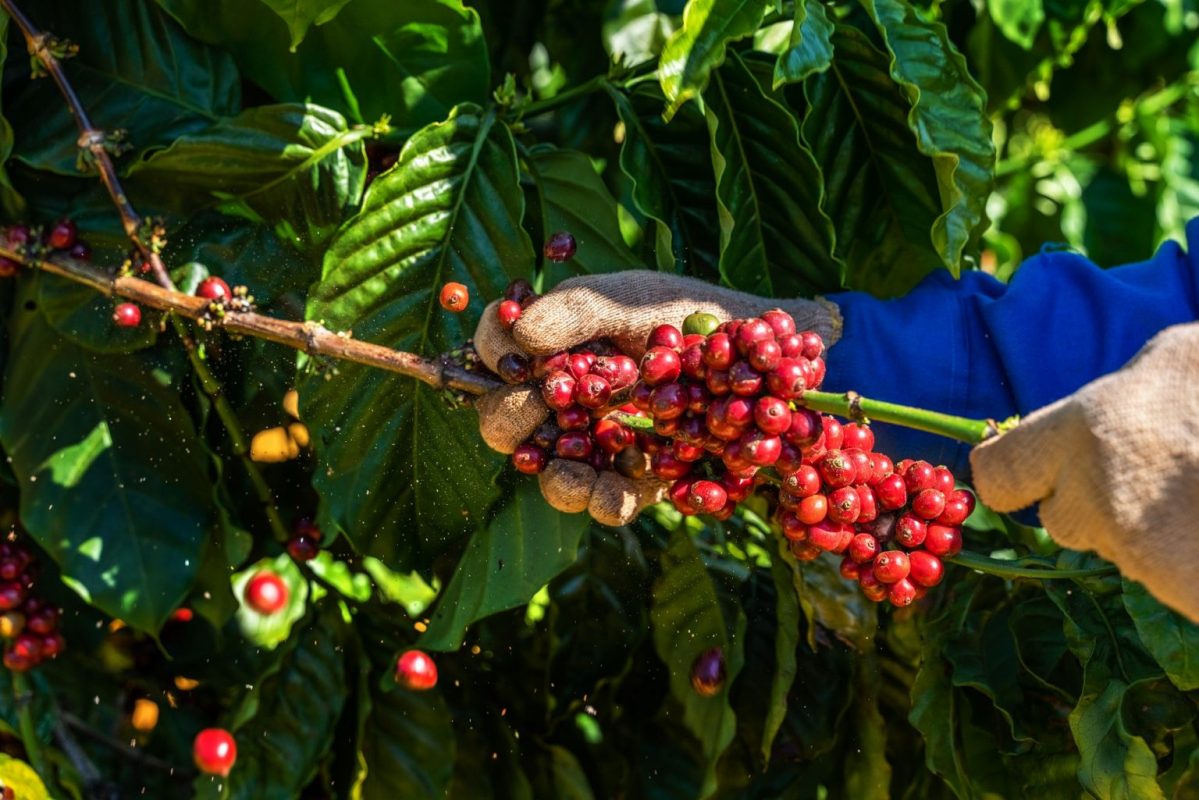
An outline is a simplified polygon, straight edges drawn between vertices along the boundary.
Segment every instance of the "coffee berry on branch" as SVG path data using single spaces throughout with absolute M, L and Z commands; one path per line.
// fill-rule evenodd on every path
M 65 648 L 65 639 L 59 631 L 60 611 L 34 594 L 37 568 L 33 554 L 19 542 L 11 540 L 0 542 L 0 635 L 5 641 L 3 656 L 3 665 L 14 672 L 25 672 L 45 661 L 56 658 Z
M 804 391 L 819 389 L 825 376 L 824 344 L 817 332 L 797 330 L 793 317 L 777 308 L 755 318 L 721 321 L 706 312 L 689 315 L 680 328 L 664 323 L 650 332 L 640 364 L 603 339 L 547 356 L 506 355 L 498 365 L 499 376 L 509 383 L 538 382 L 543 400 L 554 414 L 511 454 L 514 467 L 524 474 L 538 474 L 555 458 L 585 462 L 597 471 L 614 470 L 632 479 L 651 475 L 670 484 L 666 496 L 680 513 L 725 519 L 762 483 L 778 483 L 778 501 L 774 518 L 796 560 L 809 561 L 828 551 L 842 557 L 840 574 L 857 582 L 867 598 L 903 608 L 943 580 L 943 559 L 957 555 L 962 546 L 961 525 L 976 505 L 973 494 L 958 487 L 949 468 L 906 459 L 897 463 L 874 449 L 874 433 L 867 423 L 846 423 L 803 406 Z M 509 327 L 536 296 L 525 281 L 514 281 L 497 310 L 501 324 Z

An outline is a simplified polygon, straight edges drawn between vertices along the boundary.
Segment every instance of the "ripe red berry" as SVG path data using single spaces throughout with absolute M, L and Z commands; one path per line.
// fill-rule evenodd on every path
M 568 352 L 562 351 L 549 356 L 535 356 L 531 364 L 532 373 L 534 378 L 544 378 L 549 374 L 556 371 L 563 371 L 568 369 L 568 360 L 570 355 Z
M 41 658 L 44 660 L 51 660 L 57 658 L 65 649 L 66 644 L 65 639 L 61 633 L 55 632 L 44 636 L 40 644 Z
M 909 579 L 918 586 L 927 587 L 934 587 L 940 583 L 944 575 L 944 566 L 940 558 L 923 550 L 917 550 L 909 553 L 910 567 Z
M 784 337 L 792 335 L 796 333 L 796 326 L 794 320 L 791 315 L 781 309 L 776 308 L 767 311 L 761 315 L 761 319 L 770 326 L 775 336 L 780 339 Z
M 870 600 L 877 603 L 887 598 L 888 592 L 888 586 L 878 581 L 874 575 L 872 569 L 867 569 L 863 567 L 859 569 L 859 585 L 865 597 Z
M 646 345 L 647 350 L 657 347 L 663 347 L 675 350 L 681 349 L 683 342 L 683 335 L 679 329 L 670 324 L 665 324 L 655 327 L 649 334 Z
M 681 373 L 681 363 L 679 354 L 670 348 L 662 347 L 655 347 L 648 350 L 643 357 L 640 366 L 641 378 L 651 386 L 657 386 L 677 380 Z
M 779 457 L 775 464 L 775 468 L 783 478 L 797 470 L 803 465 L 804 455 L 800 449 L 787 441 L 782 440 Z
M 802 337 L 797 334 L 784 335 L 777 338 L 782 354 L 784 358 L 796 358 L 802 356 Z
M 842 577 L 848 580 L 857 580 L 859 576 L 860 571 L 858 563 L 854 562 L 850 557 L 846 556 L 841 561 L 839 567 L 839 571 Z
M 805 498 L 801 501 L 796 511 L 796 515 L 804 525 L 813 525 L 822 521 L 826 518 L 828 510 L 828 498 L 822 494 L 816 494 Z
M 790 542 L 789 547 L 795 560 L 803 562 L 812 561 L 820 557 L 823 551 L 807 542 Z
M 6 257 L 0 257 L 0 278 L 9 278 L 15 276 L 20 271 L 20 265 L 18 262 Z
M 774 333 L 769 324 L 760 319 L 755 318 L 743 321 L 737 329 L 734 339 L 734 344 L 738 352 L 743 356 L 748 356 L 753 345 L 757 342 L 774 338 Z
M 782 357 L 781 348 L 774 339 L 766 339 L 755 343 L 750 348 L 747 357 L 748 362 L 754 369 L 764 373 L 776 368 Z
M 691 673 L 691 683 L 695 692 L 702 697 L 712 697 L 719 693 L 726 679 L 725 659 L 721 647 L 713 647 L 700 654 L 692 664 Z
M 748 397 L 758 394 L 763 384 L 763 377 L 746 361 L 736 361 L 729 370 L 729 386 L 733 394 L 744 397 Z
M 804 331 L 801 335 L 803 342 L 803 355 L 810 360 L 821 357 L 824 351 L 824 344 L 820 335 L 812 331 Z
M 729 334 L 722 332 L 717 332 L 707 337 L 703 345 L 703 356 L 705 364 L 711 369 L 720 370 L 728 370 L 733 362 L 734 350 Z
M 850 485 L 854 482 L 856 475 L 856 467 L 851 458 L 840 450 L 830 449 L 819 462 L 818 467 L 825 484 L 831 488 L 837 488 Z
M 251 577 L 244 589 L 244 598 L 249 607 L 262 615 L 272 615 L 279 612 L 288 604 L 290 592 L 285 582 L 274 572 L 267 570 L 262 570 Z
M 728 370 L 711 369 L 710 367 L 705 377 L 705 387 L 715 396 L 724 396 L 731 393 L 731 388 Z
M 802 449 L 808 449 L 819 440 L 823 432 L 819 413 L 807 409 L 798 409 L 792 413 L 789 428 L 783 435 L 787 441 Z
M 902 473 L 908 493 L 913 497 L 923 490 L 933 488 L 936 478 L 934 469 L 928 462 L 917 461 L 908 465 Z
M 824 442 L 826 449 L 831 451 L 841 449 L 844 444 L 844 438 L 843 427 L 838 420 L 830 416 L 825 416 L 821 418 L 824 435 Z
M 16 581 L 8 581 L 0 585 L 0 611 L 8 611 L 17 608 L 25 600 L 26 594 L 26 589 L 22 584 Z
M 576 386 L 576 402 L 586 408 L 593 409 L 599 409 L 606 405 L 611 397 L 612 391 L 609 382 L 602 377 L 592 373 L 588 373 L 577 379 Z
M 596 422 L 593 429 L 593 437 L 598 445 L 606 452 L 613 454 L 617 454 L 632 446 L 635 442 L 634 432 L 630 428 L 612 419 L 603 419 Z
M 810 385 L 811 371 L 806 361 L 793 358 L 780 358 L 776 364 L 766 376 L 768 389 L 774 394 L 785 400 L 793 400 L 799 398 Z
M 809 526 L 807 533 L 807 543 L 824 551 L 835 551 L 841 543 L 843 529 L 841 524 L 826 519 Z
M 946 466 L 937 466 L 934 470 L 934 488 L 947 495 L 954 491 L 956 482 L 952 472 Z
M 777 436 L 771 435 L 759 430 L 751 430 L 738 440 L 745 458 L 752 464 L 756 466 L 771 466 L 777 461 L 781 450 L 781 439 Z
M 671 446 L 671 451 L 678 460 L 686 462 L 695 462 L 700 460 L 704 456 L 706 452 L 702 446 L 675 439 Z
M 705 379 L 707 374 L 707 366 L 703 360 L 703 354 L 701 344 L 685 346 L 680 355 L 681 371 L 683 375 L 694 380 L 701 381 Z
M 43 653 L 43 636 L 27 631 L 17 636 L 12 645 L 12 650 L 15 654 L 28 660 L 35 665 L 42 659 Z
M 962 547 L 962 537 L 960 528 L 934 524 L 927 527 L 927 532 L 923 547 L 931 554 L 944 558 L 952 558 L 960 552 Z
M 193 756 L 195 764 L 201 772 L 226 778 L 235 763 L 237 755 L 236 741 L 229 732 L 220 728 L 209 728 L 198 732 L 193 744 Z
M 650 468 L 655 476 L 663 480 L 677 480 L 687 475 L 692 469 L 692 463 L 680 461 L 674 455 L 671 449 L 662 448 L 652 454 Z
M 576 381 L 569 373 L 561 370 L 557 370 L 548 374 L 543 383 L 541 389 L 542 398 L 548 407 L 554 410 L 562 410 L 574 404 Z
M 859 485 L 854 487 L 859 497 L 860 503 L 860 512 L 857 522 L 863 524 L 870 523 L 877 519 L 878 515 L 878 507 L 877 498 L 873 490 L 868 486 Z
M 688 403 L 688 395 L 686 390 L 680 383 L 666 383 L 655 388 L 651 394 L 649 412 L 656 421 L 669 421 L 678 418 L 686 411 Z
M 304 562 L 314 559 L 319 553 L 320 548 L 319 544 L 316 540 L 309 536 L 301 534 L 293 537 L 287 542 L 287 549 L 292 558 L 297 561 Z
M 854 483 L 866 483 L 872 479 L 872 462 L 868 454 L 858 449 L 847 447 L 841 451 L 854 464 Z
M 921 518 L 928 520 L 935 520 L 944 510 L 946 504 L 945 495 L 936 489 L 925 489 L 915 496 L 912 501 L 912 511 Z
M 234 296 L 228 283 L 220 277 L 210 276 L 201 282 L 196 291 L 197 296 L 212 300 L 228 300 Z M 464 294 L 467 290 L 459 284 L 447 284 L 442 290 L 442 306 L 449 308 L 446 304 L 446 289 L 453 287 L 461 287 Z M 462 305 L 465 306 L 465 300 Z
M 16 651 L 13 647 L 9 647 L 3 654 L 3 665 L 9 670 L 15 672 L 25 672 L 32 668 L 35 664 L 35 660 L 31 658 L 26 654 Z
M 555 421 L 559 429 L 559 433 L 563 431 L 580 431 L 587 430 L 591 425 L 591 415 L 587 409 L 578 405 L 573 405 L 556 412 Z
M 569 355 L 567 359 L 567 369 L 577 380 L 583 376 L 591 372 L 592 368 L 598 359 L 592 352 L 576 352 Z
M 915 585 L 906 577 L 893 582 L 888 589 L 888 598 L 892 605 L 902 608 L 911 604 L 916 599 L 917 591 Z
M 877 483 L 875 487 L 875 493 L 880 506 L 884 510 L 896 510 L 907 504 L 907 491 L 905 483 L 902 477 L 896 474 L 891 474 Z
M 497 372 L 504 381 L 510 384 L 519 384 L 528 381 L 532 374 L 530 362 L 523 354 L 511 352 L 500 357 L 497 363 Z
M 511 328 L 520 317 L 522 313 L 522 308 L 519 303 L 511 300 L 503 300 L 499 305 L 497 309 L 497 318 L 503 328 Z
M 123 327 L 130 328 L 137 327 L 140 323 L 142 314 L 140 309 L 136 304 L 125 302 L 117 305 L 114 310 L 113 316 L 113 320 L 118 327 Z
M 745 500 L 751 491 L 754 485 L 754 478 L 727 472 L 721 477 L 721 482 L 725 489 L 727 497 L 729 501 L 738 502 Z
M 397 660 L 395 671 L 395 680 L 401 686 L 412 691 L 425 691 L 433 688 L 437 685 L 438 673 L 436 665 L 432 658 L 422 651 L 413 649 L 401 654 Z
M 687 500 L 690 506 L 697 512 L 711 514 L 720 511 L 724 506 L 728 498 L 725 488 L 719 483 L 708 480 L 697 480 L 690 484 Z
M 860 498 L 853 486 L 846 486 L 834 490 L 828 497 L 829 506 L 828 516 L 833 522 L 851 524 L 857 521 L 861 510 Z
M 786 402 L 776 397 L 767 395 L 759 398 L 754 407 L 754 420 L 757 427 L 766 433 L 775 435 L 784 433 L 790 427 L 792 414 Z
M 543 471 L 548 460 L 547 453 L 543 448 L 527 442 L 517 446 L 511 457 L 514 467 L 523 474 L 537 474 Z
M 907 577 L 910 570 L 910 560 L 906 553 L 896 550 L 881 552 L 874 560 L 873 575 L 882 583 L 891 584 Z
M 870 452 L 871 466 L 871 479 L 869 483 L 872 487 L 877 486 L 881 481 L 894 473 L 894 467 L 890 458 L 884 454 L 875 452 Z
M 851 423 L 843 426 L 843 445 L 845 449 L 855 448 L 869 454 L 873 449 L 875 438 L 872 429 L 867 425 L 860 425 L 856 423 Z
M 902 514 L 895 523 L 894 532 L 894 539 L 905 547 L 910 548 L 918 547 L 925 541 L 927 533 L 927 526 L 922 520 L 912 514 Z
M 56 629 L 59 617 L 59 613 L 57 609 L 50 607 L 40 608 L 37 612 L 28 615 L 26 624 L 28 629 L 34 633 L 42 635 L 47 635 L 51 633 Z
M 54 249 L 69 249 L 74 245 L 77 233 L 75 223 L 68 219 L 60 220 L 52 227 L 47 236 L 47 244 Z
M 821 480 L 819 473 L 814 466 L 803 464 L 792 474 L 787 476 L 783 482 L 785 489 L 802 497 L 812 496 L 820 490 Z
M 555 262 L 565 262 L 572 258 L 577 250 L 576 240 L 571 233 L 564 231 L 559 231 L 554 233 L 546 240 L 543 250 L 544 257 Z
M 555 446 L 555 450 L 558 457 L 571 460 L 584 461 L 591 457 L 593 446 L 590 434 L 584 431 L 566 431 L 558 438 Z
M 711 405 L 713 401 L 713 396 L 705 387 L 698 384 L 690 384 L 685 387 L 688 399 L 687 404 L 687 410 L 695 414 L 704 414 Z
M 860 564 L 872 561 L 879 552 L 879 544 L 876 538 L 868 533 L 858 533 L 852 539 L 848 550 L 849 556 L 853 561 Z

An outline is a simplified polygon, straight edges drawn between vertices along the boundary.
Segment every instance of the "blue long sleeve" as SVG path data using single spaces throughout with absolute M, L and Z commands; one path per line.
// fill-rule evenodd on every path
M 855 390 L 863 395 L 973 418 L 1003 419 L 1014 414 L 1026 414 L 1075 391 L 1092 380 L 1120 368 L 1157 332 L 1171 325 L 1199 319 L 1199 220 L 1187 224 L 1187 249 L 1172 241 L 1163 245 L 1151 260 L 1104 270 L 1076 253 L 1045 251 L 1027 260 L 1007 286 L 985 273 L 969 272 L 956 281 L 946 272 L 933 274 L 903 298 L 884 301 L 853 291 L 830 297 L 841 309 L 844 321 L 843 338 L 831 349 L 824 389 L 831 391 Z M 882 424 L 874 426 L 879 448 L 897 459 L 910 456 L 948 465 L 959 475 L 968 475 L 968 446 L 920 432 Z

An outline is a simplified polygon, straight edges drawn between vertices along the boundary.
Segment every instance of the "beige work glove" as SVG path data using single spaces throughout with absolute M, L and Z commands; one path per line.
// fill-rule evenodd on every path
M 650 330 L 661 324 L 680 326 L 687 315 L 697 311 L 710 313 L 722 320 L 749 317 L 779 306 L 793 315 L 798 330 L 815 330 L 830 347 L 840 335 L 840 315 L 830 301 L 778 300 L 752 296 L 684 277 L 649 271 L 625 271 L 570 279 L 530 304 L 510 331 L 499 325 L 494 302 L 485 309 L 473 339 L 483 363 L 494 371 L 500 358 L 510 352 L 547 356 L 591 340 L 607 338 L 632 357 L 640 359 Z M 626 525 L 646 506 L 663 498 L 666 484 L 651 477 L 634 480 L 609 470 L 599 474 L 586 464 L 555 458 L 538 477 L 543 495 L 552 507 L 565 512 L 587 512 L 603 525 Z M 482 437 L 491 448 L 509 454 L 550 415 L 536 384 L 502 387 L 476 400 Z
M 1092 382 L 1074 394 L 1027 416 L 1013 429 L 975 448 L 971 455 L 974 483 L 982 500 L 997 511 L 1014 511 L 1040 501 L 1040 518 L 1048 533 L 1064 547 L 1094 551 L 1117 565 L 1125 576 L 1140 581 L 1163 603 L 1199 622 L 1199 471 L 1199 322 L 1169 328 L 1157 335 L 1123 369 Z

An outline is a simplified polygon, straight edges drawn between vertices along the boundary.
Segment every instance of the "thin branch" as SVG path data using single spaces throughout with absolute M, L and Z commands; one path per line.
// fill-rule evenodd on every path
M 20 29 L 26 41 L 29 53 L 39 59 L 56 84 L 76 122 L 79 133 L 78 146 L 88 151 L 94 159 L 99 175 L 120 215 L 125 232 L 149 266 L 157 282 L 165 288 L 174 289 L 174 285 L 159 255 L 142 238 L 141 232 L 143 221 L 131 205 L 119 179 L 106 144 L 106 134 L 95 127 L 63 71 L 61 63 L 51 50 L 47 34 L 36 27 L 12 0 L 0 0 L 0 4 Z
M 354 339 L 349 334 L 331 331 L 320 323 L 287 321 L 254 312 L 238 312 L 230 310 L 223 317 L 211 321 L 231 333 L 267 340 L 315 355 L 353 362 L 414 378 L 434 388 L 455 390 L 474 395 L 483 394 L 504 384 L 493 376 L 451 363 L 446 357 L 427 359 L 417 355 Z M 0 255 L 90 287 L 108 296 L 116 296 L 191 319 L 207 318 L 210 300 L 159 287 L 148 281 L 129 276 L 114 277 L 95 265 L 58 255 L 40 259 L 29 258 L 14 249 L 0 245 Z
M 62 723 L 60 730 L 68 727 L 77 731 L 81 734 L 117 752 L 123 757 L 142 765 L 179 776 L 183 779 L 187 779 L 190 773 L 189 769 L 178 767 L 149 754 L 131 747 L 124 743 L 93 728 L 83 720 L 68 712 L 60 711 L 59 713 Z

